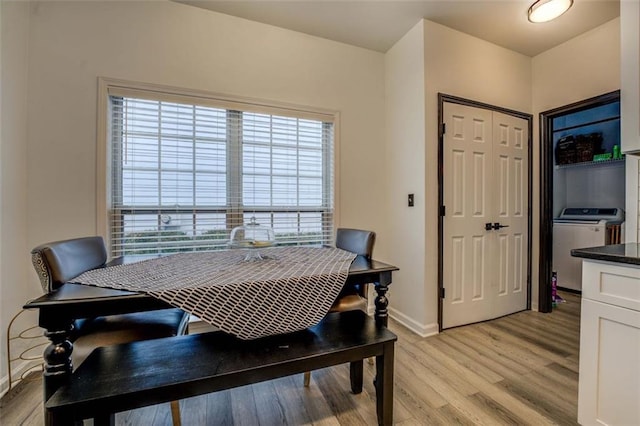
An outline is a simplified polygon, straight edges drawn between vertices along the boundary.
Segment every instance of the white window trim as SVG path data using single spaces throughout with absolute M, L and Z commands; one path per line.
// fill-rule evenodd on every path
M 226 95 L 200 90 L 179 88 L 149 83 L 134 82 L 125 80 L 102 77 L 98 77 L 97 112 L 96 192 L 96 235 L 102 236 L 105 240 L 107 247 L 111 246 L 108 218 L 108 211 L 112 208 L 108 204 L 109 196 L 111 192 L 108 166 L 111 162 L 109 144 L 109 111 L 110 107 L 109 96 L 113 94 L 148 98 L 148 92 L 155 92 L 158 96 L 155 100 L 162 98 L 163 93 L 173 100 L 181 96 L 196 98 L 206 104 L 209 99 L 215 107 L 223 104 L 231 108 L 238 108 L 254 112 L 289 115 L 293 112 L 297 117 L 329 122 L 333 123 L 334 129 L 333 152 L 334 156 L 333 221 L 334 230 L 338 228 L 340 221 L 340 145 L 339 141 L 340 129 L 340 113 L 337 111 L 276 101 L 269 101 L 252 98 Z

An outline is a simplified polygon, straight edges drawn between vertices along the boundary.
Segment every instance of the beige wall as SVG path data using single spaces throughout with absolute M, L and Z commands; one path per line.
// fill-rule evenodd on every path
M 532 60 L 533 82 L 533 109 L 536 114 L 543 111 L 558 107 L 615 90 L 620 89 L 620 19 L 616 18 L 592 30 L 536 56 Z
M 1 248 L 2 331 L 6 328 L 7 320 L 28 299 L 42 293 L 30 263 L 29 250 L 38 243 L 96 233 L 96 103 L 98 76 L 159 84 L 296 104 L 339 111 L 341 115 L 339 134 L 339 225 L 377 230 L 376 258 L 387 259 L 386 181 L 384 123 L 384 55 L 379 53 L 274 27 L 167 1 L 145 2 L 48 2 L 34 3 L 2 1 L 2 140 L 1 161 L 2 185 Z M 4 337 L 1 348 L 3 377 L 5 369 Z
M 37 283 L 29 282 L 27 275 L 30 260 L 26 241 L 27 227 L 26 217 L 27 207 L 27 158 L 26 154 L 27 140 L 27 80 L 28 68 L 27 64 L 29 19 L 29 2 L 0 2 L 1 56 L 0 95 L 1 99 L 0 164 L 0 333 L 0 393 L 7 386 L 6 343 L 6 330 L 12 317 L 19 312 L 24 302 L 40 293 L 41 289 Z M 35 314 L 27 317 L 27 322 L 35 323 Z M 24 322 L 19 322 L 14 326 L 19 330 L 24 328 Z
M 422 335 L 433 333 L 433 323 L 429 324 L 425 291 L 425 179 L 425 109 L 424 86 L 425 79 L 424 58 L 424 22 L 420 22 L 385 54 L 385 99 L 388 187 L 390 239 L 391 259 L 400 269 L 395 275 L 389 292 L 391 303 L 390 314 Z M 414 193 L 415 207 L 408 207 L 407 198 L 410 193 Z
M 2 296 L 2 320 L 40 289 L 28 261 L 28 249 L 41 242 L 96 233 L 96 97 L 98 76 L 161 84 L 337 110 L 341 113 L 339 158 L 339 225 L 375 229 L 378 233 L 375 257 L 399 265 L 390 294 L 392 314 L 419 333 L 428 334 L 437 330 L 437 92 L 441 92 L 533 114 L 535 122 L 540 111 L 619 88 L 619 23 L 617 19 L 532 59 L 429 21 L 421 21 L 390 50 L 386 55 L 278 28 L 169 2 L 44 2 L 35 4 L 30 15 L 25 4 L 9 7 L 2 1 L 2 82 L 12 79 L 10 92 L 2 84 L 2 146 L 0 164 L 2 175 L 0 269 Z M 534 166 L 533 302 L 537 306 L 538 169 Z M 537 125 L 534 131 L 534 165 L 538 163 Z M 406 207 L 407 193 L 415 193 L 415 208 Z M 12 126 L 7 128 L 7 104 L 11 104 Z M 10 30 L 18 36 L 9 40 L 4 33 Z
M 437 93 L 444 93 L 526 113 L 531 113 L 531 69 L 530 58 L 490 43 L 429 21 L 425 21 L 426 97 L 426 150 L 425 154 L 426 172 L 426 203 L 428 207 L 426 213 L 426 236 L 425 289 L 427 297 L 427 313 L 430 321 L 437 322 L 437 285 L 438 247 L 437 243 L 438 203 L 437 161 L 438 139 L 438 108 Z
M 527 57 L 429 21 L 417 26 L 387 53 L 385 60 L 387 88 L 387 131 L 388 147 L 394 176 L 389 182 L 391 230 L 393 234 L 391 246 L 399 259 L 407 259 L 404 269 L 408 274 L 398 273 L 393 283 L 392 314 L 417 332 L 428 333 L 437 326 L 437 274 L 438 258 L 437 235 L 437 142 L 437 92 L 444 93 L 533 114 L 534 121 L 532 170 L 533 174 L 532 307 L 538 309 L 539 195 L 539 158 L 538 115 L 541 111 L 614 90 L 619 89 L 619 18 L 533 58 Z M 420 146 L 422 118 L 408 121 L 403 111 L 421 106 L 409 84 L 415 85 L 417 91 L 424 90 L 425 112 L 424 147 Z M 417 204 L 414 211 L 407 210 L 404 203 L 407 194 L 412 188 L 425 191 L 416 195 Z M 421 70 L 421 58 L 424 58 L 424 83 L 416 83 L 412 71 Z M 417 50 L 415 36 L 421 30 L 424 35 L 424 56 Z M 423 256 L 423 264 L 416 263 L 414 256 Z M 424 165 L 415 158 L 424 154 Z M 401 146 L 400 152 L 391 152 Z
M 391 301 L 391 314 L 413 330 L 424 335 L 437 332 L 438 294 L 438 174 L 438 109 L 437 94 L 440 92 L 529 113 L 531 108 L 531 62 L 530 58 L 430 21 L 424 20 L 415 27 L 385 55 L 388 157 L 390 161 L 389 202 L 392 237 L 393 260 L 402 268 L 394 277 Z M 416 208 L 406 208 L 407 193 L 416 191 Z
M 636 155 L 626 155 L 626 201 L 625 210 L 626 216 L 625 231 L 625 242 L 639 242 L 640 220 L 640 210 L 639 206 L 640 194 L 640 160 L 638 156 L 640 143 L 640 3 L 636 1 L 621 1 L 620 6 L 620 41 L 621 56 L 620 60 L 621 68 L 621 147 L 624 152 L 632 152 Z
M 39 3 L 33 15 L 30 45 L 29 172 L 33 179 L 29 187 L 28 244 L 96 233 L 96 97 L 98 76 L 160 84 L 297 104 L 340 111 L 340 225 L 375 229 L 379 234 L 376 254 L 385 258 L 385 232 L 384 101 L 383 54 L 172 2 L 45 2 Z
M 554 108 L 616 90 L 620 88 L 620 19 L 617 18 L 532 58 L 533 94 L 532 101 L 534 117 L 534 148 L 533 152 L 534 176 L 534 201 L 540 198 L 539 186 L 540 172 L 538 165 L 540 161 L 539 126 L 539 113 Z M 535 203 L 533 208 L 534 240 L 532 283 L 538 283 L 539 245 L 539 203 Z M 533 308 L 537 308 L 537 285 L 534 285 Z

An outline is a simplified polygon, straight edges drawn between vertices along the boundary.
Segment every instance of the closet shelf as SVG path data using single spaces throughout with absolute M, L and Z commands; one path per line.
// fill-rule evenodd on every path
M 578 167 L 591 166 L 597 166 L 601 165 L 608 164 L 624 163 L 626 157 L 622 157 L 622 158 L 606 160 L 594 161 L 583 162 L 567 164 L 559 165 L 554 166 L 557 169 L 561 169 Z

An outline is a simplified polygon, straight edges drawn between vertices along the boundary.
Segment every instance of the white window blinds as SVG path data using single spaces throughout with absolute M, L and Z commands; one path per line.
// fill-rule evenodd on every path
M 278 244 L 330 244 L 333 240 L 333 168 L 333 123 L 329 120 L 319 120 L 306 114 L 271 112 L 265 107 L 240 109 L 241 105 L 234 105 L 230 110 L 228 101 L 217 108 L 213 101 L 185 103 L 184 95 L 177 102 L 167 98 L 153 99 L 153 95 L 137 97 L 110 94 L 109 98 L 110 108 L 110 193 L 109 224 L 112 255 L 163 253 L 223 248 L 227 246 L 231 229 L 256 218 L 257 223 L 273 227 Z

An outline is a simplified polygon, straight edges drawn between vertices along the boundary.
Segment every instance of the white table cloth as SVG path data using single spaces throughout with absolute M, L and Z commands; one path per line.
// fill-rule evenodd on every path
M 181 308 L 220 329 L 243 339 L 252 339 L 264 336 L 301 330 L 317 324 L 327 313 L 344 285 L 355 254 L 335 248 L 279 247 L 261 250 L 265 258 L 261 260 L 245 261 L 246 250 L 226 250 L 220 251 L 183 253 L 127 264 L 91 270 L 73 279 L 74 283 L 145 293 Z

